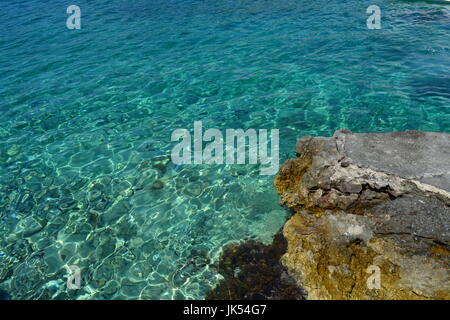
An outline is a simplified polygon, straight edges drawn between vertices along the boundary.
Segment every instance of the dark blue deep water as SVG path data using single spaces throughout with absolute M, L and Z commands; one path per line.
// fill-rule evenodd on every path
M 330 135 L 340 127 L 361 133 L 411 129 L 450 132 L 450 3 L 390 0 L 83 0 L 13 0 L 1 2 L 0 34 L 0 293 L 13 299 L 200 299 L 221 279 L 212 265 L 226 244 L 251 238 L 269 243 L 288 215 L 280 206 L 272 185 L 273 176 L 261 176 L 256 165 L 204 165 L 180 166 L 170 162 L 171 132 L 178 128 L 192 129 L 194 120 L 202 120 L 204 128 L 280 129 L 281 162 L 293 156 L 295 141 L 303 135 Z M 66 9 L 71 3 L 81 7 L 81 30 L 68 30 Z M 66 283 L 68 265 L 77 265 L 81 270 L 81 290 L 67 290 Z M 368 5 L 381 7 L 381 30 L 369 30 L 366 25 Z

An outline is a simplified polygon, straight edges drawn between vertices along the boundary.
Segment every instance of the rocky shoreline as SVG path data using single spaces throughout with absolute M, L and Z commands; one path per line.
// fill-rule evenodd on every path
M 355 133 L 345 130 L 339 130 L 331 137 L 303 137 L 296 145 L 297 158 L 286 160 L 275 180 L 275 187 L 281 199 L 281 205 L 291 210 L 293 214 L 283 227 L 283 234 L 287 244 L 286 252 L 280 256 L 281 263 L 309 299 L 450 299 L 450 134 L 415 131 L 381 133 Z

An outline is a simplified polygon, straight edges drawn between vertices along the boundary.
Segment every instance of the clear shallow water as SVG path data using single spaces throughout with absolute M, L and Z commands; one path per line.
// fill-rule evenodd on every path
M 65 28 L 67 1 L 31 1 L 2 2 L 0 42 L 0 288 L 13 298 L 156 299 L 201 298 L 220 278 L 208 264 L 216 259 L 225 244 L 248 238 L 269 242 L 286 218 L 272 186 L 273 177 L 259 176 L 259 166 L 176 166 L 169 161 L 172 130 L 179 128 L 192 129 L 194 120 L 202 120 L 205 128 L 280 128 L 281 161 L 293 156 L 294 143 L 301 135 L 329 135 L 342 127 L 361 133 L 413 129 L 450 132 L 450 6 L 442 4 L 400 1 L 292 1 L 194 1 L 190 0 L 74 1 L 82 10 L 82 30 L 70 31 Z M 63 265 L 78 264 L 82 273 L 82 289 L 69 292 L 65 286 L 66 272 Z M 382 30 L 368 30 L 366 8 L 373 3 L 382 8 Z

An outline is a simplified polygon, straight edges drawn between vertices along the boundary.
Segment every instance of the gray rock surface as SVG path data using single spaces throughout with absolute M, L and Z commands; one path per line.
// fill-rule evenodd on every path
M 429 132 L 413 131 L 406 131 L 402 132 L 376 133 L 369 134 L 361 133 L 346 134 L 339 131 L 335 139 L 342 140 L 340 152 L 346 159 L 349 162 L 364 168 L 369 168 L 374 170 L 391 174 L 404 178 L 413 179 L 439 187 L 450 192 L 450 134 Z

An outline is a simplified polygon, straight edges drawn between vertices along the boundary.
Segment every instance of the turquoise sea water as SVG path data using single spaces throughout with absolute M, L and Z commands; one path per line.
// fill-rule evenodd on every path
M 375 132 L 412 129 L 450 132 L 450 4 L 418 1 L 360 0 L 325 1 L 321 0 L 221 0 L 125 0 L 22 1 L 14 0 L 1 3 L 0 33 L 0 289 L 4 296 L 14 299 L 200 299 L 221 279 L 212 265 L 226 243 L 252 238 L 269 243 L 288 215 L 280 206 L 272 185 L 273 176 L 261 176 L 256 165 L 207 165 L 177 166 L 170 161 L 171 133 L 178 128 L 192 129 L 194 121 L 201 120 L 205 128 L 280 129 L 281 161 L 293 156 L 295 141 L 303 135 L 330 135 L 339 127 L 358 132 Z M 81 267 L 81 290 L 67 290 L 65 264 Z M 368 30 L 366 8 L 373 4 L 379 5 L 382 13 L 382 30 Z M 66 9 L 71 3 L 81 7 L 81 30 L 68 30 Z

